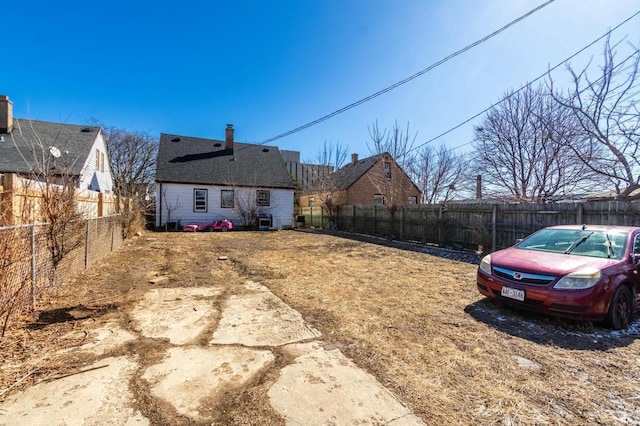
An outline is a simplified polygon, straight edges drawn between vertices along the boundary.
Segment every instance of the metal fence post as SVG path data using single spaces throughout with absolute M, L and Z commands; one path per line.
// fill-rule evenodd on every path
M 38 300 L 37 299 L 36 276 L 36 268 L 37 264 L 36 259 L 36 237 L 35 232 L 36 226 L 34 222 L 31 227 L 31 286 L 32 304 L 34 308 Z

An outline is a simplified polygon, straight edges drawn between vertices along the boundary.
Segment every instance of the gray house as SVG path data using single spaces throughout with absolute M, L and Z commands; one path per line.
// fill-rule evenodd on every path
M 64 176 L 73 180 L 76 190 L 76 198 L 79 210 L 87 217 L 95 217 L 109 214 L 112 208 L 107 201 L 113 194 L 113 180 L 104 136 L 100 127 L 14 118 L 12 103 L 6 95 L 0 95 L 0 197 L 3 218 L 10 223 L 19 216 L 20 206 L 28 196 L 36 204 L 39 197 L 33 196 L 33 190 L 38 188 L 38 181 L 44 173 L 54 176 Z
M 169 222 L 181 226 L 189 222 L 210 222 L 214 220 L 231 219 L 235 224 L 248 226 L 258 214 L 270 218 L 272 227 L 279 229 L 293 227 L 294 184 L 277 147 L 235 142 L 233 125 L 227 125 L 225 140 L 216 140 L 161 133 L 158 154 L 156 176 L 156 226 L 161 227 Z

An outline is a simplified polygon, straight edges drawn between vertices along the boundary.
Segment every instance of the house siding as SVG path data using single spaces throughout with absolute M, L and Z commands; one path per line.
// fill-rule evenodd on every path
M 88 189 L 94 191 L 102 192 L 110 195 L 113 191 L 113 181 L 111 172 L 110 163 L 106 147 L 106 143 L 102 133 L 100 130 L 94 141 L 89 154 L 84 163 L 78 184 L 80 191 Z M 104 171 L 96 169 L 96 157 L 98 152 L 104 155 Z
M 158 205 L 156 211 L 156 227 L 162 227 L 168 222 L 178 222 L 180 226 L 192 221 L 205 222 L 223 219 L 229 219 L 236 225 L 242 225 L 242 220 L 233 208 L 221 208 L 221 191 L 235 189 L 231 187 L 218 185 L 185 184 L 175 183 L 156 183 L 156 190 Z M 261 207 L 261 212 L 273 216 L 273 227 L 278 229 L 289 228 L 293 226 L 293 203 L 294 191 L 290 189 L 283 189 L 258 187 L 256 188 L 242 188 L 237 191 L 249 190 L 254 191 L 263 189 L 270 191 L 270 206 Z M 207 189 L 207 212 L 194 212 L 193 189 Z M 169 209 L 172 210 L 169 218 Z

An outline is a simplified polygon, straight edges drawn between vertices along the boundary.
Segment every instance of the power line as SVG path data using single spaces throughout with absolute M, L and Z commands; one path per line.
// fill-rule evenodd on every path
M 290 135 L 325 121 L 335 116 L 347 111 L 384 94 L 432 70 L 453 58 L 494 37 L 517 23 L 521 21 L 555 1 L 556 0 L 549 0 L 497 30 L 477 41 L 455 52 L 420 71 L 379 91 L 315 120 L 291 130 L 265 140 L 256 145 L 263 145 Z
M 547 71 L 521 87 L 507 96 L 483 110 L 446 131 L 414 147 L 403 155 L 405 155 L 430 143 L 448 134 L 484 114 L 490 110 L 543 78 L 552 72 L 609 35 L 626 23 L 640 14 L 640 11 L 638 11 L 607 32 L 572 55 L 562 61 L 553 67 L 549 68 Z M 621 65 L 634 55 L 638 53 L 640 50 L 637 50 L 619 64 Z M 470 141 L 466 143 L 450 150 L 458 149 L 471 144 L 474 141 Z

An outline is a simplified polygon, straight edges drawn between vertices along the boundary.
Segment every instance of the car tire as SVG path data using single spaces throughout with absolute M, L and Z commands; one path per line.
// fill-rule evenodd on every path
M 221 229 L 222 232 L 227 232 L 228 230 L 229 229 L 225 226 L 224 225 Z
M 632 294 L 628 287 L 624 285 L 620 285 L 614 294 L 610 304 L 606 319 L 606 323 L 611 329 L 618 330 L 627 328 L 630 324 L 633 311 L 632 298 Z
M 209 226 L 205 228 L 204 231 L 207 232 L 213 232 L 213 227 Z

